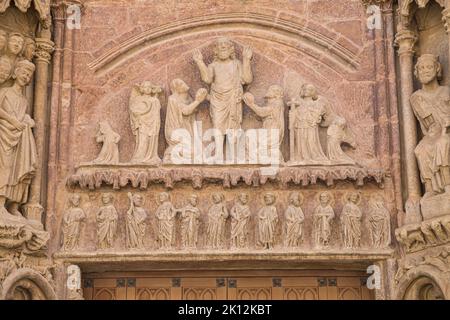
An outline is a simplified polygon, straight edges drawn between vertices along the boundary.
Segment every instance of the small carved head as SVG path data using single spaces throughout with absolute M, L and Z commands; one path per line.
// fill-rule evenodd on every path
M 166 202 L 170 200 L 170 196 L 167 192 L 163 192 L 159 194 L 159 202 L 162 203 Z
M 224 201 L 224 195 L 221 193 L 214 193 L 212 196 L 213 203 L 218 204 Z
M 32 63 L 26 60 L 22 60 L 18 62 L 17 61 L 12 78 L 16 80 L 19 84 L 19 85 L 24 86 L 28 85 L 32 78 L 32 76 L 35 70 L 35 65 Z
M 197 206 L 198 202 L 198 196 L 194 194 L 192 194 L 189 198 L 189 204 L 195 207 Z
M 105 205 L 112 203 L 112 202 L 114 198 L 112 194 L 108 193 L 104 193 L 102 196 L 102 203 Z
M 360 193 L 361 192 L 350 192 L 344 196 L 344 199 L 348 202 L 350 202 L 358 206 L 361 201 L 362 197 Z
M 8 46 L 7 48 L 8 52 L 14 55 L 20 55 L 23 51 L 24 49 L 25 39 L 23 35 L 19 33 L 12 33 L 9 35 L 8 42 Z
M 272 193 L 267 193 L 265 194 L 264 195 L 264 201 L 265 205 L 272 205 L 274 204 L 276 200 L 276 196 Z
M 318 99 L 318 95 L 317 90 L 315 86 L 311 84 L 303 84 L 300 91 L 300 97 L 303 98 L 313 98 L 311 99 L 316 100 Z
M 134 194 L 132 197 L 134 206 L 138 207 L 142 207 L 144 202 L 143 197 L 139 194 Z
M 298 192 L 294 192 L 290 194 L 289 199 L 289 203 L 295 206 L 296 207 L 298 207 L 302 205 L 303 201 L 304 200 L 302 194 Z
M 0 30 L 0 55 L 5 48 L 7 43 L 8 36 L 6 31 L 1 29 Z
M 79 194 L 74 194 L 69 197 L 69 202 L 72 207 L 79 207 L 81 200 L 81 198 Z
M 332 200 L 332 197 L 330 193 L 326 191 L 319 194 L 319 200 L 320 204 L 324 207 L 330 204 Z
M 442 75 L 442 68 L 440 63 L 438 57 L 432 54 L 422 54 L 419 58 L 415 67 L 415 71 L 414 73 L 417 79 L 423 84 L 427 84 L 437 79 L 441 79 Z
M 240 193 L 238 197 L 238 198 L 240 202 L 240 203 L 244 205 L 248 203 L 249 197 L 247 193 Z
M 35 41 L 29 38 L 25 38 L 25 42 L 24 46 L 23 55 L 27 60 L 32 61 L 33 57 L 34 57 L 36 48 L 36 44 Z
M 270 86 L 265 96 L 265 98 L 270 99 L 283 99 L 284 95 L 284 91 L 282 87 L 278 85 L 274 85 Z
M 0 84 L 1 84 L 5 82 L 10 78 L 12 71 L 12 66 L 9 60 L 5 57 L 0 57 Z
M 183 80 L 179 79 L 174 79 L 171 83 L 171 85 L 170 85 L 172 93 L 183 93 L 188 92 L 190 88 L 189 87 Z
M 143 81 L 142 83 L 138 85 L 139 91 L 142 95 L 156 95 L 162 92 L 162 88 L 158 86 L 154 85 L 149 81 Z
M 214 55 L 215 59 L 222 60 L 232 59 L 233 60 L 236 58 L 234 45 L 230 39 L 226 37 L 220 37 L 216 42 L 214 50 Z

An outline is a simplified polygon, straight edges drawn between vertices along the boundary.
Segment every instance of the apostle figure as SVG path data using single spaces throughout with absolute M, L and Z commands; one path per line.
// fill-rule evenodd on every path
M 447 86 L 440 86 L 438 81 L 442 74 L 442 68 L 436 56 L 429 54 L 424 54 L 419 58 L 415 68 L 415 74 L 422 85 L 422 89 L 415 92 L 411 97 L 411 106 L 420 124 L 424 136 L 417 146 L 415 151 L 421 175 L 421 179 L 425 186 L 425 197 L 445 192 L 450 194 L 450 88 Z
M 264 196 L 264 202 L 265 206 L 261 208 L 258 214 L 258 239 L 259 245 L 265 249 L 270 249 L 274 248 L 276 227 L 278 222 L 278 216 L 277 209 L 275 205 L 276 198 L 274 194 L 270 193 L 266 193 Z
M 327 154 L 330 161 L 334 164 L 355 164 L 355 161 L 345 153 L 342 149 L 341 145 L 345 143 L 349 144 L 351 147 L 355 148 L 356 144 L 355 139 L 353 135 L 348 128 L 346 120 L 342 117 L 336 116 L 331 124 L 327 130 Z
M 265 97 L 267 104 L 265 107 L 261 107 L 255 104 L 255 100 L 252 94 L 246 93 L 243 98 L 246 104 L 255 112 L 258 117 L 262 118 L 263 123 L 263 127 L 266 131 L 268 141 L 267 148 L 270 152 L 269 156 L 277 162 L 283 162 L 282 155 L 280 149 L 284 136 L 285 123 L 284 118 L 284 104 L 283 99 L 284 93 L 283 88 L 277 85 L 273 85 L 269 87 Z M 272 131 L 276 130 L 276 141 L 272 141 Z M 277 154 L 277 158 L 274 159 L 274 154 Z
M 329 192 L 323 192 L 319 194 L 319 204 L 316 208 L 313 215 L 313 223 L 314 237 L 316 246 L 323 247 L 328 247 L 330 243 L 331 231 L 331 223 L 335 216 L 335 214 L 331 204 L 332 204 L 333 198 Z
M 210 91 L 210 112 L 214 129 L 216 129 L 215 138 L 216 151 L 215 157 L 220 164 L 223 160 L 224 137 L 228 134 L 229 148 L 234 150 L 237 139 L 237 131 L 241 129 L 242 117 L 242 107 L 243 85 L 250 84 L 253 80 L 253 76 L 251 68 L 251 61 L 253 54 L 252 50 L 248 47 L 243 49 L 243 59 L 242 63 L 236 58 L 234 44 L 227 38 L 219 38 L 216 43 L 214 51 L 214 61 L 207 66 L 204 62 L 201 52 L 197 49 L 194 53 L 193 58 L 199 69 L 203 81 L 211 86 Z
M 301 206 L 303 202 L 303 198 L 301 194 L 297 192 L 293 192 L 289 197 L 289 205 L 285 212 L 285 243 L 287 247 L 296 247 L 300 246 L 303 241 L 303 223 L 305 218 Z
M 329 161 L 324 153 L 321 144 L 319 136 L 319 127 L 323 120 L 327 112 L 327 104 L 326 100 L 318 95 L 317 90 L 312 84 L 306 84 L 301 87 L 300 98 L 289 103 L 291 107 L 290 116 L 290 122 L 289 126 L 291 133 L 291 159 L 290 164 L 295 165 L 302 165 L 325 164 Z
M 133 89 L 130 99 L 129 108 L 132 132 L 136 139 L 135 149 L 130 163 L 137 164 L 144 164 L 156 166 L 160 164 L 161 160 L 158 156 L 158 141 L 160 130 L 160 123 L 161 125 L 160 114 L 161 105 L 157 95 L 162 92 L 162 88 L 152 85 L 149 81 L 145 81 Z
M 251 214 L 250 209 L 248 205 L 248 194 L 242 193 L 238 195 L 237 200 L 235 204 L 232 208 L 230 213 L 231 219 L 231 248 L 239 248 L 241 249 L 246 247 L 248 242 L 248 227 L 249 221 Z
M 164 192 L 159 195 L 159 201 L 160 205 L 157 209 L 155 215 L 157 219 L 158 231 L 158 237 L 159 247 L 164 249 L 168 249 L 172 247 L 173 243 L 173 236 L 175 225 L 175 219 L 177 212 L 170 200 L 169 193 Z
M 341 221 L 343 232 L 343 240 L 345 248 L 356 248 L 360 246 L 361 236 L 361 230 L 362 212 L 358 206 L 361 200 L 361 195 L 357 192 L 352 192 L 344 197 L 346 202 L 343 208 L 341 215 Z
M 207 246 L 214 249 L 222 248 L 224 244 L 226 219 L 228 218 L 229 214 L 224 201 L 224 194 L 216 193 L 212 195 L 213 204 L 210 208 L 208 212 L 207 240 Z
M 98 244 L 99 248 L 103 249 L 108 248 L 112 248 L 114 244 L 114 240 L 116 235 L 118 215 L 117 211 L 113 203 L 113 196 L 110 194 L 102 194 L 102 200 L 103 206 L 99 209 L 96 216 L 97 224 L 97 234 Z
M 10 87 L 6 87 L 0 90 L 0 198 L 0 212 L 8 214 L 4 206 L 8 201 L 9 208 L 8 212 L 13 215 L 21 217 L 19 210 L 19 205 L 24 204 L 28 201 L 28 191 L 31 180 L 35 173 L 37 156 L 35 142 L 32 130 L 35 124 L 33 120 L 26 112 L 28 108 L 28 100 L 23 94 L 25 86 L 29 84 L 36 66 L 30 62 L 23 60 L 16 63 L 13 76 L 14 84 Z
M 126 221 L 126 239 L 127 247 L 131 249 L 142 249 L 144 246 L 144 240 L 146 229 L 146 220 L 148 215 L 146 210 L 143 207 L 143 199 L 141 195 L 137 194 L 133 194 L 129 193 L 128 197 L 130 201 L 130 207 L 127 212 Z
M 109 164 L 113 165 L 119 163 L 119 153 L 118 144 L 121 138 L 119 134 L 115 132 L 107 121 L 100 121 L 98 127 L 98 131 L 96 137 L 96 141 L 103 144 L 100 152 L 97 158 L 92 162 L 95 164 Z
M 389 246 L 391 242 L 391 237 L 390 216 L 389 212 L 385 207 L 383 198 L 380 196 L 374 195 L 371 199 L 369 204 L 370 208 L 369 213 L 369 220 L 368 218 L 370 229 L 372 242 L 372 246 L 376 248 L 385 248 Z
M 78 247 L 79 239 L 81 234 L 82 224 L 86 219 L 86 215 L 84 211 L 80 207 L 81 198 L 78 194 L 74 194 L 69 197 L 69 209 L 64 213 L 63 218 L 62 230 L 63 234 L 63 250 L 66 251 L 74 250 Z
M 198 197 L 195 195 L 191 195 L 189 199 L 189 203 L 181 209 L 181 233 L 182 247 L 192 249 L 197 247 L 198 239 L 198 232 L 200 221 L 200 210 L 197 206 L 198 204 Z
M 206 99 L 207 93 L 206 89 L 198 89 L 194 102 L 189 94 L 189 87 L 182 79 L 174 79 L 171 84 L 172 95 L 169 97 L 168 101 L 165 125 L 165 135 L 168 146 L 165 152 L 164 159 L 164 163 L 174 163 L 179 164 L 183 162 L 192 164 L 194 128 L 195 120 L 195 113 L 199 105 Z M 174 150 L 175 147 L 180 145 L 180 139 L 190 143 L 179 150 Z
M 25 38 L 24 41 L 24 47 L 23 52 L 22 54 L 24 58 L 31 62 L 32 61 L 35 54 L 36 48 L 36 44 L 34 40 L 29 38 Z

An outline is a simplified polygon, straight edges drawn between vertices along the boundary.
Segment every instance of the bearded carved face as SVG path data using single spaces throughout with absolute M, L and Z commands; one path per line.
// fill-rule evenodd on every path
M 234 53 L 234 49 L 233 45 L 230 40 L 226 38 L 222 38 L 217 41 L 216 47 L 216 51 L 217 57 L 221 60 L 226 60 L 232 57 L 233 51 Z
M 438 70 L 438 66 L 435 61 L 431 59 L 427 59 L 420 62 L 417 67 L 417 74 L 419 81 L 423 84 L 427 84 L 433 81 L 437 78 Z

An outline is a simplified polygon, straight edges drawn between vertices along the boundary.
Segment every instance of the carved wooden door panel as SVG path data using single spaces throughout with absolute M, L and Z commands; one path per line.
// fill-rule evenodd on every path
M 365 277 L 361 276 L 331 276 L 321 277 L 312 275 L 308 276 L 294 275 L 284 272 L 277 276 L 267 276 L 269 272 L 251 276 L 240 276 L 238 272 L 235 277 L 231 274 L 221 277 L 219 272 L 216 277 L 212 276 L 198 277 L 190 275 L 176 274 L 160 276 L 145 275 L 134 277 L 88 278 L 84 280 L 84 297 L 89 300 L 370 300 L 374 298 L 373 291 L 368 290 L 365 284 Z

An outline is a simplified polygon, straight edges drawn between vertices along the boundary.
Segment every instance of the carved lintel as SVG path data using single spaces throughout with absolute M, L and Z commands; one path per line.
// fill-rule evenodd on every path
M 400 30 L 396 35 L 395 40 L 395 44 L 399 47 L 398 52 L 399 56 L 406 55 L 413 55 L 415 51 L 414 48 L 415 45 L 418 40 L 418 37 L 416 33 L 412 31 L 408 30 Z

